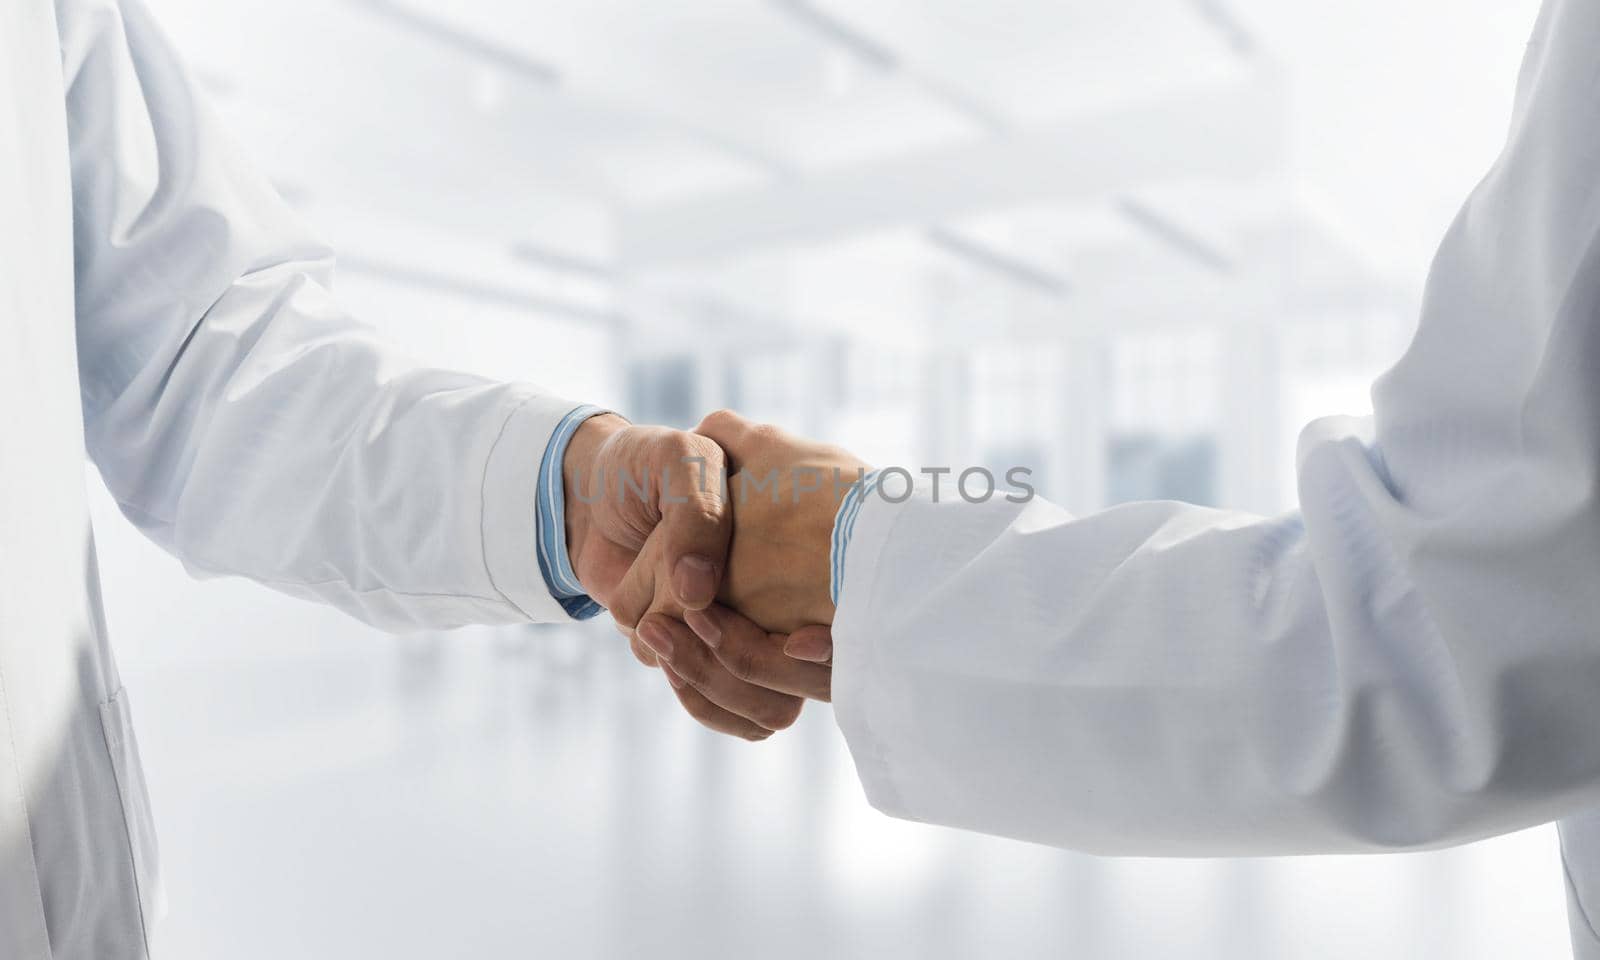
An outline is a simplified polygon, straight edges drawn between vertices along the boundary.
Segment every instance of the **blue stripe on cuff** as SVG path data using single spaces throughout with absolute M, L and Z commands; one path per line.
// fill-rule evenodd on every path
M 600 605 L 587 596 L 572 567 L 565 540 L 565 495 L 562 466 L 567 446 L 581 424 L 590 417 L 607 412 L 602 408 L 584 404 L 569 412 L 558 425 L 547 444 L 539 468 L 536 498 L 537 522 L 537 559 L 547 587 L 568 614 L 575 619 L 590 619 L 602 611 Z
M 852 485 L 851 489 L 842 500 L 835 519 L 830 560 L 830 597 L 837 606 L 843 585 L 845 570 L 845 560 L 856 519 L 867 498 L 875 488 L 878 475 L 877 470 L 865 475 L 861 481 Z

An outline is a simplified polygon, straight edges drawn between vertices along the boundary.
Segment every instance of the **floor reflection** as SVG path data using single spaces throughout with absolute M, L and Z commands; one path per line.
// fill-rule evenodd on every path
M 170 957 L 307 958 L 540 955 L 570 957 L 1206 957 L 1489 956 L 1559 956 L 1565 945 L 1560 918 L 1542 897 L 1518 906 L 1506 891 L 1559 880 L 1544 833 L 1432 857 L 1210 862 L 1113 861 L 887 820 L 866 807 L 828 708 L 812 708 L 790 734 L 756 745 L 715 738 L 682 717 L 658 673 L 639 668 L 606 627 L 466 631 L 446 636 L 365 639 L 332 645 L 324 657 L 303 643 L 281 658 L 210 659 L 176 670 L 136 658 L 129 668 L 156 798 L 174 911 L 163 932 Z

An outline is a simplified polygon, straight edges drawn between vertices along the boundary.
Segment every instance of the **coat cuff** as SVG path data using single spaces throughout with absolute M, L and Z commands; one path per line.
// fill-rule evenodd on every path
M 541 462 L 558 426 L 579 404 L 571 400 L 527 392 L 509 413 L 489 454 L 482 481 L 482 545 L 488 577 L 498 592 L 532 622 L 558 622 L 572 619 L 568 611 L 550 589 L 540 567 L 538 553 L 541 532 L 536 505 Z M 559 537 L 564 544 L 564 530 Z
M 920 497 L 914 495 L 909 502 L 891 502 L 875 491 L 861 497 L 848 517 L 841 511 L 849 535 L 837 560 L 838 602 L 832 627 L 834 646 L 832 697 L 835 718 L 846 740 L 867 798 L 873 807 L 893 817 L 914 820 L 918 817 L 906 807 L 895 777 L 892 750 L 893 708 L 892 665 L 879 663 L 881 652 L 873 642 L 874 599 L 883 555 L 898 522 Z

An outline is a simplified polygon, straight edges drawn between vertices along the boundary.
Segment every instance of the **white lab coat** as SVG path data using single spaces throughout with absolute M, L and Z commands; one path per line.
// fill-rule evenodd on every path
M 558 419 L 576 404 L 534 389 L 400 364 L 338 309 L 329 292 L 333 258 L 231 150 L 139 0 L 4 0 L 0 16 L 0 959 L 127 960 L 146 956 L 147 929 L 159 912 L 154 840 L 129 712 L 102 624 L 83 471 L 86 447 L 126 515 L 199 574 L 241 573 L 293 594 L 321 599 L 388 628 L 565 619 L 536 568 L 533 490 L 539 457 Z
M 1581 957 L 1600 957 L 1600 942 L 1588 921 L 1600 904 L 1600 827 L 1584 811 L 1600 805 L 1600 172 L 1600 3 L 1547 0 L 1525 59 L 1508 145 L 1444 238 L 1429 279 L 1419 332 L 1406 355 L 1375 387 L 1373 420 L 1328 419 L 1307 426 L 1298 445 L 1299 511 L 1270 518 L 1170 503 L 1139 503 L 1076 519 L 1048 503 L 968 505 L 951 495 L 894 506 L 870 497 L 855 523 L 834 631 L 836 711 L 872 803 L 891 814 L 1108 854 L 1245 855 L 1407 850 L 1459 843 L 1561 818 L 1573 938 Z

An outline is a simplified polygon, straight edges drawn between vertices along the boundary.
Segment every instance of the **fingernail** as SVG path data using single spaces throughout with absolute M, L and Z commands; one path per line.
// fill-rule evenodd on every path
M 719 645 L 722 638 L 722 633 L 715 619 L 708 611 L 700 610 L 690 610 L 684 612 L 684 621 L 690 628 L 708 647 L 715 648 Z
M 667 630 L 655 622 L 641 623 L 636 632 L 637 637 L 642 641 L 663 660 L 670 661 L 673 653 L 673 642 Z
M 668 682 L 675 690 L 681 690 L 687 683 L 667 666 L 662 665 L 662 670 L 665 675 Z
M 791 658 L 814 662 L 825 662 L 832 656 L 832 644 L 828 638 L 812 634 L 802 634 L 791 637 L 784 646 L 784 653 Z
M 701 607 L 713 600 L 717 592 L 716 566 L 708 557 L 691 554 L 682 557 L 676 565 L 673 576 L 673 584 L 680 603 L 690 607 Z

